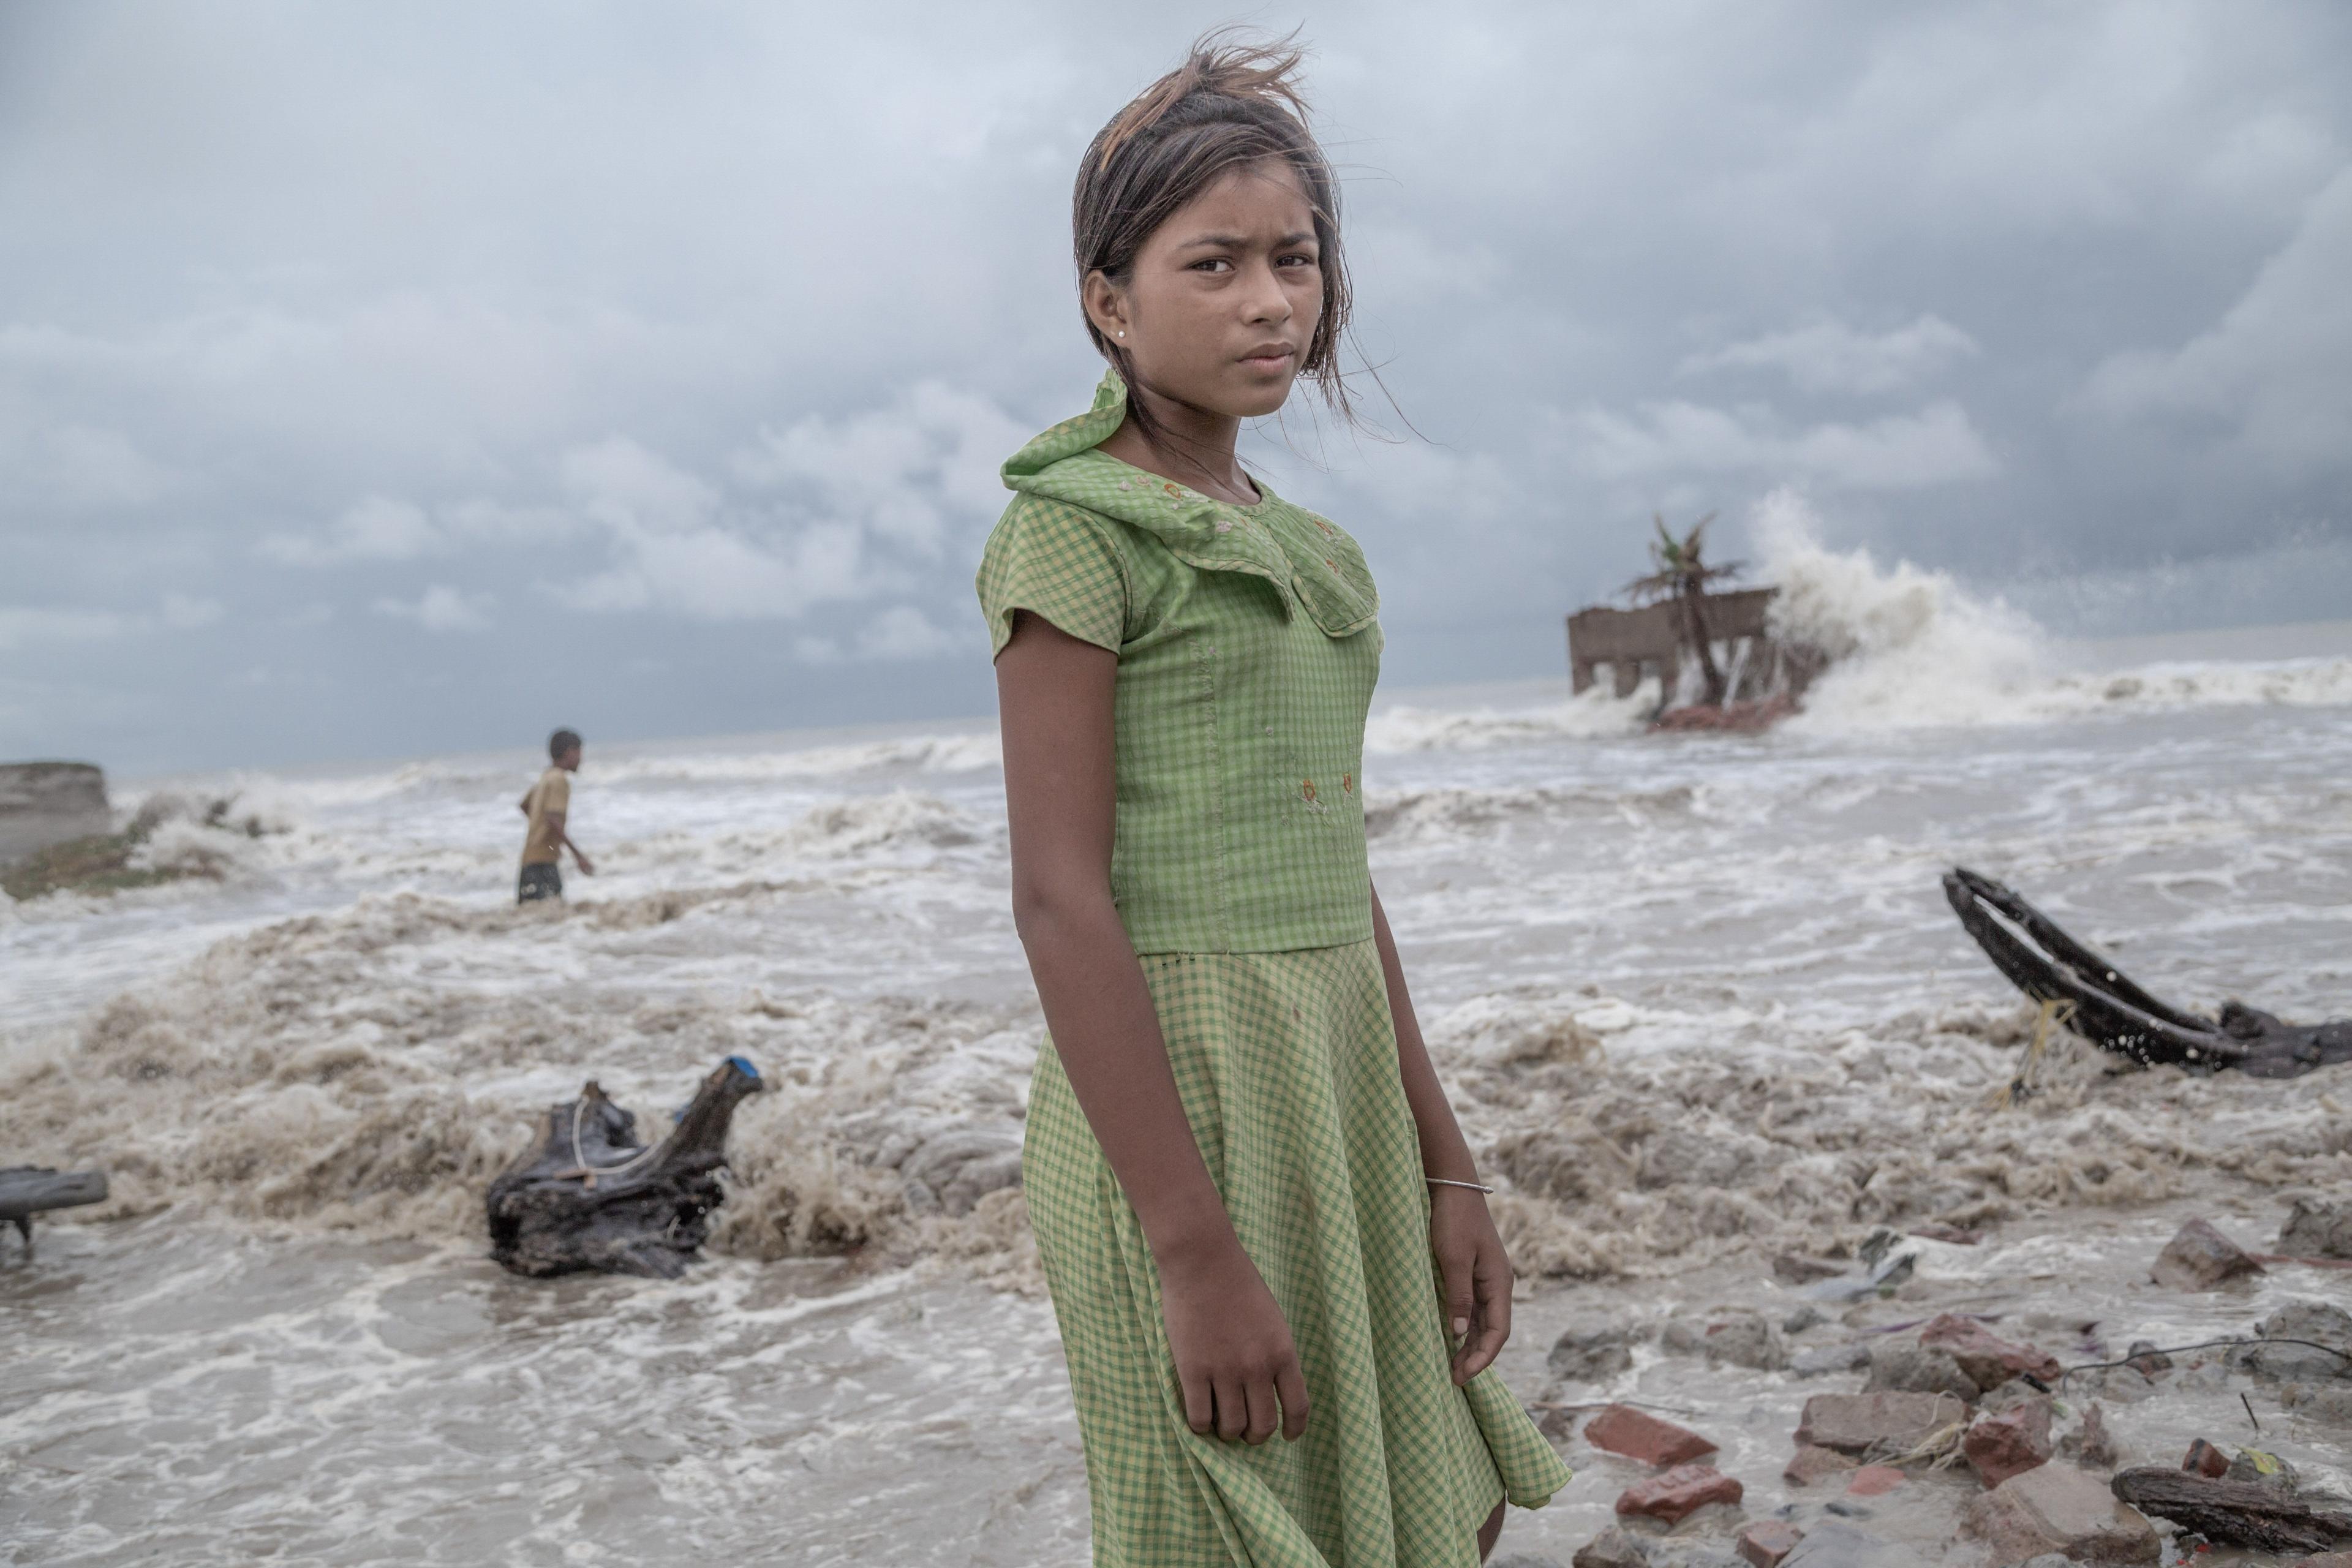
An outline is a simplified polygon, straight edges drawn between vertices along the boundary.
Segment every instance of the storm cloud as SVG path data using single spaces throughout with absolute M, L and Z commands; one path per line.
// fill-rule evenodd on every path
M 1087 136 L 1223 10 L 1185 5 L 192 6 L 34 0 L 0 21 L 0 755 L 77 754 L 134 770 L 525 745 L 559 721 L 606 737 L 734 731 L 986 711 L 991 688 L 970 574 L 1003 495 L 994 468 L 1027 435 L 1082 407 L 1099 369 L 1078 328 L 1066 249 L 1068 182 Z M 1353 5 L 1250 16 L 1310 39 L 1321 130 L 1344 171 L 1361 343 L 1373 433 L 1346 431 L 1303 402 L 1253 446 L 1273 485 L 1353 528 L 1384 580 L 1391 681 L 1553 673 L 1561 613 L 1634 574 L 1647 518 L 1721 511 L 1729 551 L 1760 496 L 1800 486 L 1832 541 L 1948 569 L 2073 632 L 2343 616 L 2352 580 L 2352 13 L 2331 4 L 1665 4 Z

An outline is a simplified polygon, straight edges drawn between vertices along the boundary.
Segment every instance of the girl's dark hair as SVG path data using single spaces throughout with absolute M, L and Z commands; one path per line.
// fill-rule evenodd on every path
M 1297 79 L 1304 52 L 1291 38 L 1262 44 L 1229 28 L 1199 38 L 1182 65 L 1150 85 L 1097 132 L 1082 160 L 1073 195 L 1074 254 L 1079 282 L 1099 269 L 1114 285 L 1127 282 L 1140 247 L 1161 224 L 1233 169 L 1267 159 L 1283 159 L 1295 171 L 1313 211 L 1323 283 L 1322 313 L 1299 368 L 1343 420 L 1355 417 L 1338 363 L 1338 347 L 1348 325 L 1352 297 L 1341 251 L 1337 180 L 1307 123 L 1307 105 Z M 1129 353 L 1086 318 L 1090 340 L 1132 389 L 1136 381 Z M 1129 397 L 1129 416 L 1148 437 L 1161 434 L 1140 398 Z

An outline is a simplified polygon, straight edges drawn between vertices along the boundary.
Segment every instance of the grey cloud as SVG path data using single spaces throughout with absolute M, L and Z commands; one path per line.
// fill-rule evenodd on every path
M 256 546 L 261 555 L 290 564 L 317 565 L 367 560 L 400 561 L 447 552 L 452 547 L 448 536 L 415 504 L 375 494 L 362 500 L 338 518 L 323 537 L 291 532 L 268 534 Z
M 431 634 L 487 631 L 492 626 L 497 597 L 488 593 L 468 592 L 446 584 L 430 584 L 413 603 L 388 596 L 378 598 L 372 606 L 377 614 L 396 619 L 411 621 Z
M 0 752 L 89 752 L 124 767 L 446 749 L 544 732 L 551 710 L 617 736 L 982 711 L 991 698 L 970 573 L 1002 498 L 994 466 L 1029 434 L 1081 409 L 1099 368 L 1079 335 L 1066 256 L 1067 182 L 1087 135 L 1219 10 L 1045 0 L 818 12 L 725 3 L 682 12 L 598 4 L 298 9 L 100 0 L 0 13 Z M 1384 0 L 1303 20 L 1326 133 L 1344 166 L 1363 348 L 1403 407 L 1394 443 L 1339 431 L 1303 405 L 1251 446 L 1273 484 L 1356 531 L 1383 577 L 1392 680 L 1469 679 L 1556 669 L 1559 613 L 1631 575 L 1650 512 L 1723 512 L 1728 550 L 1759 496 L 1802 481 L 1835 538 L 2006 589 L 2067 627 L 2111 621 L 2131 594 L 2064 584 L 2165 581 L 2164 615 L 2247 617 L 2352 592 L 2352 325 L 2346 314 L 2352 13 L 2299 0 L 1907 8 L 1838 0 L 1413 7 Z
M 36 643 L 82 642 L 117 637 L 137 627 L 137 620 L 112 611 L 67 607 L 0 606 L 0 651 L 11 650 Z
M 1792 475 L 1821 479 L 1835 489 L 1907 490 L 1990 478 L 2000 468 L 1962 408 L 1949 401 L 1937 401 L 1914 413 L 1879 416 L 1864 423 L 1827 422 L 1799 429 L 1777 431 L 1764 411 L 1729 410 L 1678 401 L 1643 405 L 1639 419 L 1590 408 L 1571 421 L 1583 468 L 1602 479 L 1715 471 Z
M 2122 418 L 2179 412 L 2210 415 L 2250 457 L 2300 471 L 2346 469 L 2352 458 L 2352 170 L 2347 170 L 2313 199 L 2301 229 L 2263 266 L 2251 287 L 2215 324 L 2174 352 L 2135 351 L 2113 357 L 2096 368 L 2083 403 Z
M 1809 392 L 1887 393 L 1932 377 L 1951 365 L 1981 353 L 1974 338 L 1931 313 L 1887 332 L 1868 335 L 1835 320 L 1816 321 L 1685 357 L 1676 373 L 1686 375 L 1724 369 L 1773 369 L 1783 373 L 1797 388 Z

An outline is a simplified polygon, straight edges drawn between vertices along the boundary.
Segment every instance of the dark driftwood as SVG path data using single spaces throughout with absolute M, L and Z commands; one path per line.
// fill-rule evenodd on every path
M 0 1169 L 0 1222 L 13 1222 L 20 1233 L 28 1258 L 33 1248 L 32 1215 L 55 1209 L 104 1202 L 108 1194 L 108 1180 L 102 1172 L 63 1173 L 48 1168 L 26 1166 Z
M 2112 1479 L 2114 1495 L 2143 1512 L 2168 1519 L 2220 1543 L 2271 1552 L 2324 1552 L 2338 1540 L 2352 1540 L 2352 1514 L 2317 1510 L 2282 1488 L 2261 1483 L 2212 1479 L 2195 1472 L 2157 1466 L 2122 1470 Z
M 1947 897 L 1961 922 L 2003 975 L 2035 1001 L 2072 1004 L 2066 1026 L 2075 1034 L 2145 1065 L 2176 1065 L 2209 1070 L 2234 1069 L 2259 1078 L 2292 1079 L 2321 1066 L 2352 1062 L 2352 1019 L 2299 1026 L 2234 1001 L 2223 1003 L 2217 1018 L 2209 1018 L 2171 1006 L 2143 989 L 2101 955 L 2079 942 L 2006 885 L 1963 868 L 1956 868 L 1943 878 Z
M 708 1235 L 707 1215 L 724 1199 L 716 1173 L 725 1164 L 725 1142 L 736 1105 L 763 1087 L 755 1069 L 740 1057 L 731 1057 L 707 1078 L 668 1136 L 658 1146 L 646 1146 L 636 1137 L 635 1114 L 614 1104 L 592 1079 L 580 1099 L 551 1107 L 538 1147 L 492 1181 L 487 1201 L 492 1258 L 511 1271 L 538 1278 L 586 1269 L 672 1279 L 681 1274 Z

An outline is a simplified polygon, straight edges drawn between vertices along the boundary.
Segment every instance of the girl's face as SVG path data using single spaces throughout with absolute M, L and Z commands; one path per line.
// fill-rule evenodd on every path
M 1324 287 L 1313 210 L 1296 172 L 1286 161 L 1272 159 L 1234 169 L 1165 221 L 1144 243 L 1123 288 L 1095 272 L 1087 281 L 1085 305 L 1097 327 L 1131 355 L 1138 378 L 1154 392 L 1207 413 L 1236 419 L 1271 415 L 1284 405 L 1320 319 Z

